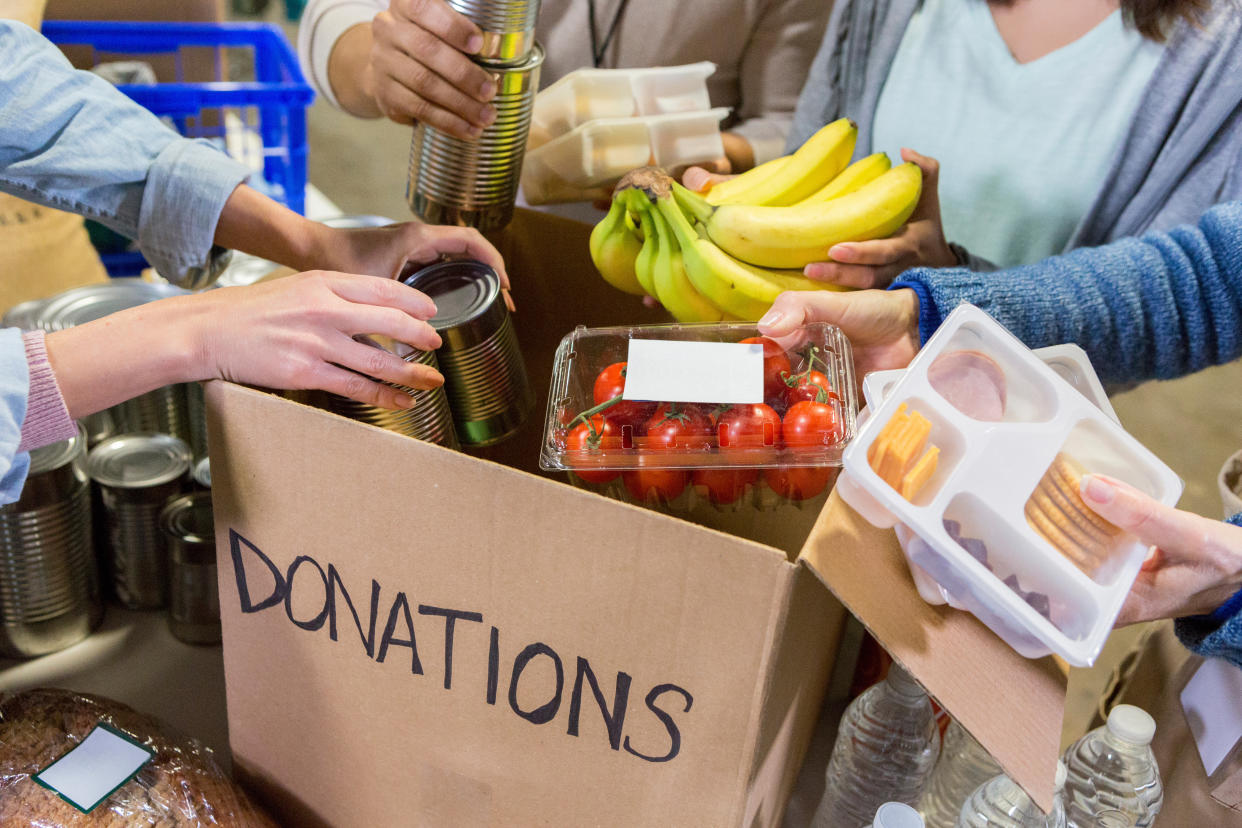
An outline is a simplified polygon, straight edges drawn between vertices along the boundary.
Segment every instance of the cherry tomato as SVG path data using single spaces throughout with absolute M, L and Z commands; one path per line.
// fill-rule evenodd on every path
M 752 485 L 758 481 L 759 469 L 729 469 L 699 468 L 692 472 L 692 484 L 705 487 L 712 502 L 723 505 L 730 504 L 738 500 L 743 494 L 747 485 Z
M 782 376 L 791 373 L 791 363 L 783 348 L 772 340 L 765 337 L 751 337 L 740 341 L 745 344 L 763 344 L 763 355 L 764 395 L 765 401 L 771 406 L 774 401 L 783 400 L 786 395 L 787 387 Z
M 708 415 L 698 406 L 673 403 L 665 403 L 660 405 L 644 425 L 644 432 L 647 438 L 645 447 L 652 450 L 678 450 L 703 448 L 710 444 L 712 433 L 712 423 Z
M 643 401 L 621 400 L 603 411 L 604 416 L 619 426 L 629 425 L 637 429 L 652 415 L 657 403 Z M 594 405 L 598 405 L 622 395 L 624 390 L 626 362 L 619 362 L 610 365 L 600 372 L 594 383 L 593 390 Z
M 836 477 L 839 471 L 836 467 L 796 467 L 782 466 L 764 470 L 764 479 L 768 486 L 779 495 L 795 501 L 809 499 L 823 492 Z
M 687 485 L 690 475 L 688 471 L 677 469 L 650 469 L 641 468 L 622 472 L 623 482 L 627 490 L 636 502 L 645 503 L 653 493 L 658 499 L 669 501 L 680 495 Z
M 810 448 L 831 446 L 838 442 L 840 426 L 834 405 L 830 403 L 802 401 L 792 405 L 784 416 L 782 427 L 782 435 L 785 446 L 792 448 Z
M 620 429 L 601 415 L 596 415 L 591 418 L 590 423 L 583 422 L 571 429 L 565 441 L 566 461 L 572 467 L 575 474 L 585 481 L 593 483 L 606 483 L 616 478 L 621 473 L 617 470 L 591 469 L 594 465 L 605 462 L 605 458 L 599 452 L 621 448 Z
M 752 448 L 769 447 L 775 448 L 780 446 L 782 429 L 780 415 L 770 406 L 763 404 L 746 404 L 734 406 L 720 416 L 716 428 L 720 449 Z
M 787 385 L 785 397 L 788 405 L 792 406 L 800 401 L 823 402 L 828 402 L 838 396 L 833 391 L 826 375 L 819 371 L 812 370 L 803 373 L 787 375 L 785 379 Z

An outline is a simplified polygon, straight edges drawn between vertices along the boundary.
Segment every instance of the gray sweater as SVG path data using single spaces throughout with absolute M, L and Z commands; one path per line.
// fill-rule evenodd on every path
M 1121 238 L 1195 222 L 1208 207 L 1218 202 L 1242 199 L 1242 4 L 1237 0 L 1215 0 L 1196 26 L 1181 20 L 1172 29 L 1164 53 L 1101 188 L 1067 244 L 1065 250 L 1102 244 Z M 873 153 L 871 135 L 878 98 L 906 28 L 922 0 L 837 0 L 821 45 L 799 99 L 788 144 L 790 150 L 799 146 L 820 126 L 846 115 L 860 125 L 855 159 Z M 995 269 L 992 264 L 971 254 L 965 264 L 975 270 Z

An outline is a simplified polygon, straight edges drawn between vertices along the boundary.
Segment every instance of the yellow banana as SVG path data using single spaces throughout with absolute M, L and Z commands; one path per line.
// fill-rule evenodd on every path
M 706 197 L 709 203 L 716 205 L 744 203 L 754 205 L 781 206 L 791 205 L 806 198 L 828 183 L 846 167 L 853 153 L 857 132 L 857 125 L 848 118 L 842 118 L 823 127 L 814 134 L 773 173 L 766 175 L 763 180 L 733 196 L 719 194 L 717 187 L 710 190 Z
M 764 181 L 785 166 L 792 156 L 786 155 L 770 160 L 734 177 L 715 184 L 708 190 L 711 203 L 745 203 L 745 193 Z
M 885 153 L 879 152 L 854 162 L 822 188 L 794 206 L 800 206 L 827 201 L 853 192 L 891 169 L 891 162 Z
M 656 239 L 657 250 L 653 271 L 653 280 L 656 291 L 655 296 L 664 308 L 679 322 L 685 323 L 700 322 L 720 322 L 726 314 L 696 290 L 686 274 L 683 255 L 676 237 L 657 208 L 649 207 L 647 213 L 651 221 L 652 232 Z
M 654 268 L 657 251 L 657 240 L 646 195 L 640 189 L 626 189 L 620 194 L 625 197 L 629 209 L 636 214 L 639 220 L 643 239 L 635 264 L 636 277 L 644 293 L 653 297 L 657 297 L 654 279 Z
M 657 199 L 656 207 L 680 245 L 686 274 L 693 286 L 712 303 L 739 319 L 754 321 L 764 314 L 778 295 L 787 290 L 816 290 L 841 288 L 807 279 L 798 271 L 776 271 L 752 266 L 733 258 L 695 230 L 672 198 Z
M 635 263 L 642 244 L 631 231 L 627 223 L 627 209 L 621 198 L 613 199 L 608 213 L 592 230 L 589 241 L 591 258 L 605 281 L 624 292 L 636 295 L 643 295 L 644 291 L 637 278 Z
M 922 177 L 920 168 L 912 163 L 902 163 L 854 192 L 819 204 L 783 207 L 729 205 L 718 207 L 706 220 L 706 231 L 710 239 L 732 256 L 755 265 L 772 268 L 801 268 L 810 262 L 826 260 L 828 249 L 840 242 L 869 240 L 889 236 L 902 226 L 916 208 L 921 193 Z

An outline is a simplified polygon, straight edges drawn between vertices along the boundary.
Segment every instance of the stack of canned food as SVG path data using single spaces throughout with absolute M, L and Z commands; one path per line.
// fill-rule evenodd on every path
M 203 399 L 199 384 L 163 387 L 83 420 L 74 438 L 33 451 L 27 481 L 19 501 L 0 508 L 0 655 L 30 657 L 59 650 L 84 638 L 102 619 L 104 594 L 111 593 L 125 607 L 136 609 L 170 608 L 170 628 L 178 638 L 195 643 L 219 642 L 220 634 Z M 143 303 L 186 292 L 178 288 L 131 279 L 116 279 L 14 307 L 0 321 L 3 326 L 58 331 Z
M 450 7 L 474 21 L 484 33 L 484 44 L 474 60 L 493 75 L 497 93 L 491 102 L 497 117 L 475 140 L 464 140 L 423 124 L 413 129 L 406 198 L 413 213 L 429 223 L 473 226 L 484 232 L 501 229 L 510 221 L 517 193 L 544 52 L 534 38 L 540 0 L 447 0 Z

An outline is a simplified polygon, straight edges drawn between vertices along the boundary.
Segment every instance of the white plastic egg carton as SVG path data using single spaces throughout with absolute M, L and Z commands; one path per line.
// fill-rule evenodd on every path
M 965 303 L 953 312 L 884 396 L 881 376 L 872 380 L 870 416 L 844 454 L 845 469 L 837 486 L 848 503 L 872 523 L 885 528 L 901 522 L 916 536 L 906 546 L 907 555 L 951 596 L 951 604 L 967 609 L 1026 658 L 1056 653 L 1073 665 L 1090 665 L 1100 651 L 1148 551 L 1135 537 L 1123 536 L 1101 567 L 1089 576 L 1027 524 L 1023 508 L 1059 453 L 1068 453 L 1089 472 L 1105 473 L 1140 489 L 1164 504 L 1175 505 L 1184 486 L 1178 476 L 1120 426 L 1106 401 L 1098 381 L 1080 349 L 1061 348 L 1041 359 L 983 311 Z M 936 471 L 910 502 L 890 486 L 868 464 L 868 448 L 903 403 L 932 423 L 927 443 L 941 449 Z M 990 358 L 1003 372 L 1003 415 L 996 421 L 977 420 L 948 402 L 928 379 L 928 370 L 942 355 L 958 351 L 978 352 Z M 983 542 L 987 566 L 949 534 L 945 521 L 956 521 L 961 538 Z M 1021 592 L 1046 597 L 1046 617 L 1003 580 L 1015 575 Z M 1055 366 L 1059 364 L 1079 380 L 1075 388 Z

